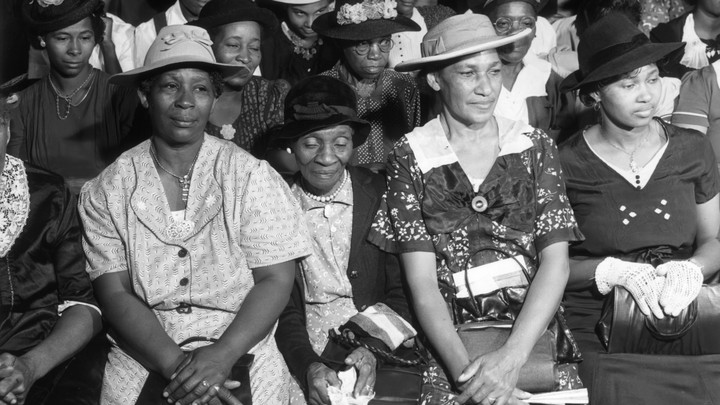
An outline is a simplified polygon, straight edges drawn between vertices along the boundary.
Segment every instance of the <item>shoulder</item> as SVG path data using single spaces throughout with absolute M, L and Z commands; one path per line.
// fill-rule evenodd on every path
M 699 86 L 710 88 L 716 87 L 718 82 L 715 67 L 718 61 L 713 64 L 696 70 L 693 70 L 684 75 L 681 80 L 683 87 L 692 86 L 696 88 Z
M 673 125 L 660 120 L 657 120 L 664 128 L 670 141 L 675 144 L 675 148 L 680 147 L 689 151 L 694 151 L 696 153 L 708 143 L 708 139 L 706 135 L 698 131 Z
M 362 167 L 351 166 L 347 166 L 352 181 L 365 190 L 369 192 L 373 192 L 377 195 L 381 195 L 385 191 L 386 187 L 384 176 Z
M 98 193 L 118 195 L 122 195 L 130 191 L 136 182 L 135 169 L 135 160 L 148 150 L 151 141 L 147 140 L 121 154 L 115 161 L 108 166 L 96 177 L 85 184 L 82 189 L 81 194 L 89 194 Z
M 654 42 L 669 42 L 680 41 L 682 37 L 683 28 L 688 16 L 691 13 L 687 13 L 669 22 L 659 24 L 651 31 L 650 36 Z

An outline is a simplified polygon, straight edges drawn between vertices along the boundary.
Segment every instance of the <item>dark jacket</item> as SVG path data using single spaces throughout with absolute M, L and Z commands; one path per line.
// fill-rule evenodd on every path
M 353 217 L 350 254 L 347 274 L 352 287 L 354 303 L 357 309 L 361 311 L 378 302 L 383 302 L 404 318 L 410 320 L 409 308 L 402 285 L 399 263 L 395 256 L 384 252 L 366 240 L 382 195 L 387 188 L 382 176 L 365 169 L 348 166 L 353 189 Z M 323 362 L 320 356 L 315 353 L 310 343 L 306 327 L 305 309 L 303 285 L 298 271 L 290 299 L 280 318 L 275 336 L 277 344 L 291 372 L 304 389 L 306 389 L 306 371 L 312 362 Z
M 654 43 L 658 43 L 681 42 L 683 35 L 683 29 L 689 13 L 683 15 L 666 23 L 661 23 L 650 31 L 650 40 Z M 681 79 L 683 75 L 693 69 L 683 65 L 680 62 L 684 54 L 684 46 L 657 63 L 662 76 L 667 77 L 673 77 Z

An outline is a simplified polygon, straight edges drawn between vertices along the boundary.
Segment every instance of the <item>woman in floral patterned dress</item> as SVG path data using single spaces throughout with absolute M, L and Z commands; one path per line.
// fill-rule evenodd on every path
M 428 84 L 438 93 L 443 105 L 440 116 L 402 138 L 391 153 L 387 165 L 389 188 L 370 235 L 371 240 L 386 250 L 399 253 L 420 325 L 436 355 L 426 376 L 423 404 L 461 403 L 503 404 L 515 403 L 526 394 L 514 389 L 522 366 L 536 342 L 557 310 L 568 275 L 567 243 L 581 237 L 566 197 L 555 145 L 545 133 L 520 122 L 508 120 L 494 115 L 494 107 L 502 84 L 501 65 L 496 49 L 529 34 L 531 30 L 498 38 L 488 17 L 476 14 L 450 17 L 428 32 L 423 41 L 423 57 L 397 65 L 398 70 L 428 69 Z M 453 317 L 446 302 L 453 298 L 455 290 L 452 275 L 470 267 L 505 259 L 507 255 L 520 255 L 535 276 L 507 341 L 499 350 L 471 359 L 453 326 L 464 321 Z

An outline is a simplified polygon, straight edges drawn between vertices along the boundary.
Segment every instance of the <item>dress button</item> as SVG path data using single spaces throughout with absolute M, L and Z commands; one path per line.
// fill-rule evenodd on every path
M 487 208 L 488 203 L 486 199 L 482 196 L 478 195 L 473 198 L 471 203 L 473 210 L 480 213 L 484 212 Z
M 186 249 L 183 248 L 178 251 L 178 256 L 181 258 L 183 258 L 187 256 L 188 252 Z
M 355 270 L 351 270 L 349 276 L 350 278 L 355 279 L 359 277 L 359 275 L 357 271 Z
M 189 281 L 187 277 L 183 277 L 179 282 L 180 286 L 184 286 L 183 287 L 188 285 Z

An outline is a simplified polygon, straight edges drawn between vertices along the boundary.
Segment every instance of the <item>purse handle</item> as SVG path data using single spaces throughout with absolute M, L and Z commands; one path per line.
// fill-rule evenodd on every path
M 349 347 L 361 347 L 367 349 L 377 357 L 390 364 L 394 364 L 407 367 L 424 366 L 428 364 L 427 359 L 417 350 L 415 350 L 416 359 L 412 360 L 407 360 L 381 349 L 369 345 L 361 341 L 357 340 L 349 330 L 345 330 L 338 334 L 333 328 L 328 331 L 329 335 L 329 338 L 339 343 Z
M 645 316 L 645 326 L 656 339 L 661 340 L 674 340 L 682 337 L 691 329 L 697 319 L 698 309 L 697 299 L 692 301 L 688 307 L 682 311 L 680 315 L 676 317 L 666 317 L 659 319 L 654 316 Z M 683 326 L 678 328 L 678 324 Z

